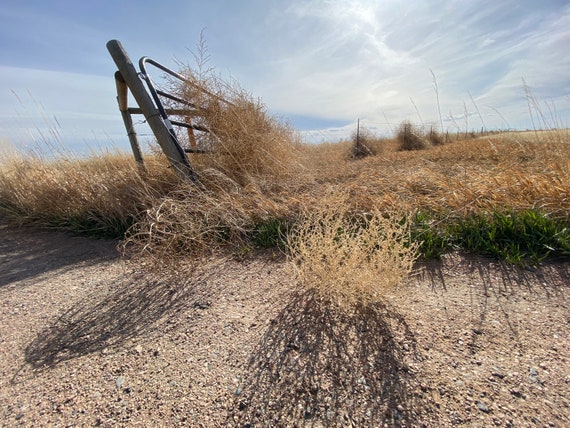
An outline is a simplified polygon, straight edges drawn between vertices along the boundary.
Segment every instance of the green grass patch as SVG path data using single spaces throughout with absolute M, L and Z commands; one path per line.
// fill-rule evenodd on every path
M 270 218 L 257 224 L 254 231 L 252 239 L 255 246 L 262 248 L 272 248 L 276 247 L 281 248 L 285 248 L 288 236 L 292 226 L 291 222 L 289 220 L 280 218 Z
M 446 227 L 442 222 L 426 213 L 420 212 L 416 212 L 413 224 L 411 231 L 411 241 L 420 243 L 418 250 L 422 257 L 428 259 L 435 259 L 439 260 L 444 253 L 451 248 L 452 240 Z
M 549 256 L 561 257 L 566 258 L 570 257 L 570 230 L 567 224 L 549 217 L 544 214 L 534 210 L 518 212 L 508 211 L 474 215 L 468 218 L 459 220 L 456 224 L 450 227 L 455 243 L 468 251 L 488 255 L 516 264 L 538 263 Z
M 58 229 L 62 229 L 78 235 L 112 239 L 118 239 L 123 238 L 128 229 L 134 224 L 135 220 L 133 217 L 117 218 L 106 218 L 99 216 L 96 212 L 84 217 L 79 217 L 71 218 L 67 221 L 63 222 L 54 222 L 54 226 Z
M 474 214 L 465 218 L 449 218 L 443 219 L 425 212 L 417 212 L 414 216 L 410 231 L 409 243 L 417 244 L 420 256 L 425 259 L 440 259 L 444 253 L 460 248 L 478 254 L 491 256 L 509 263 L 521 265 L 538 263 L 548 257 L 565 259 L 570 257 L 570 229 L 564 221 L 558 220 L 536 210 L 528 210 L 519 212 L 510 211 L 481 214 Z M 293 226 L 292 221 L 278 218 L 271 218 L 256 225 L 251 238 L 252 245 L 259 248 L 286 248 L 286 238 Z M 344 234 L 345 230 L 337 230 L 337 239 Z

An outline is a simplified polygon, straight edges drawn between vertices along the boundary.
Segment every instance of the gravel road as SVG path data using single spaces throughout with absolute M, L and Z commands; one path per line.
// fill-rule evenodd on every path
M 377 427 L 381 426 L 468 427 L 509 426 L 570 427 L 570 269 L 567 263 L 547 263 L 533 270 L 512 267 L 484 258 L 458 254 L 446 255 L 442 261 L 418 264 L 414 277 L 379 304 L 356 308 L 351 312 L 341 312 L 308 291 L 294 291 L 283 257 L 263 252 L 244 262 L 220 256 L 205 261 L 197 268 L 179 266 L 175 272 L 148 273 L 142 261 L 121 260 L 115 248 L 117 242 L 74 237 L 54 232 L 0 226 L 0 425 L 5 426 L 56 426 L 323 427 Z

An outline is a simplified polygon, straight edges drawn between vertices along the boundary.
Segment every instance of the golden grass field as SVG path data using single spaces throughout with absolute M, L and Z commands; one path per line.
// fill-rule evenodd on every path
M 534 208 L 559 218 L 567 218 L 570 207 L 570 145 L 565 142 L 533 142 L 514 138 L 510 135 L 453 142 L 424 151 L 402 152 L 390 150 L 391 141 L 383 141 L 387 148 L 382 153 L 359 160 L 351 160 L 349 143 L 325 144 L 313 146 L 295 146 L 290 170 L 273 175 L 269 173 L 250 177 L 244 186 L 223 173 L 207 167 L 202 170 L 204 188 L 196 188 L 183 182 L 172 173 L 160 155 L 147 156 L 148 173 L 142 175 L 129 154 L 109 154 L 83 159 L 44 160 L 13 155 L 2 159 L 0 196 L 5 213 L 22 222 L 33 221 L 49 226 L 63 228 L 74 219 L 85 218 L 96 226 L 98 222 L 126 220 L 130 216 L 137 217 L 150 208 L 163 209 L 169 200 L 184 199 L 184 194 L 197 198 L 191 202 L 204 214 L 216 215 L 222 223 L 224 215 L 232 216 L 237 229 L 250 222 L 270 216 L 293 216 L 303 208 L 313 206 L 323 200 L 332 188 L 348 193 L 351 209 L 362 210 L 393 208 L 420 210 L 458 216 L 469 212 L 510 208 L 516 210 Z
M 542 141 L 538 143 L 525 138 L 526 133 L 510 133 L 504 136 L 500 135 L 453 142 L 426 150 L 405 152 L 396 151 L 394 140 L 374 142 L 380 149 L 378 154 L 357 161 L 350 158 L 351 142 L 311 145 L 294 145 L 289 150 L 290 163 L 287 170 L 249 175 L 241 184 L 226 171 L 214 169 L 203 158 L 209 155 L 195 155 L 192 160 L 200 172 L 205 187 L 199 188 L 185 183 L 172 172 L 161 155 L 146 156 L 148 173 L 141 173 L 130 155 L 121 153 L 94 155 L 87 159 L 65 159 L 49 160 L 12 154 L 2 157 L 0 173 L 0 199 L 5 216 L 23 223 L 34 222 L 50 227 L 74 228 L 74 221 L 85 222 L 85 228 L 107 228 L 111 224 L 141 220 L 155 211 L 184 219 L 184 213 L 169 213 L 168 204 L 175 201 L 193 206 L 213 223 L 235 228 L 237 232 L 258 220 L 271 217 L 294 216 L 303 208 L 326 202 L 326 195 L 334 189 L 348 194 L 347 202 L 353 210 L 389 209 L 418 210 L 455 216 L 477 211 L 511 209 L 539 209 L 550 215 L 566 220 L 570 219 L 570 144 L 566 141 Z M 185 205 L 185 212 L 192 209 Z
M 355 212 L 378 210 L 420 211 L 435 214 L 438 218 L 459 217 L 485 211 L 535 209 L 565 221 L 570 220 L 570 144 L 566 141 L 530 141 L 524 134 L 510 134 L 455 141 L 420 151 L 397 151 L 395 140 L 374 141 L 376 155 L 357 160 L 350 159 L 351 142 L 311 145 L 293 144 L 279 154 L 282 166 L 277 172 L 261 170 L 246 176 L 242 170 L 232 177 L 232 169 L 216 168 L 205 155 L 194 155 L 192 161 L 199 172 L 203 186 L 199 187 L 184 182 L 171 171 L 162 156 L 157 153 L 146 157 L 147 172 L 142 174 L 129 154 L 108 154 L 82 159 L 45 160 L 13 154 L 3 158 L 0 173 L 0 201 L 4 217 L 20 223 L 33 223 L 51 227 L 103 234 L 120 234 L 134 224 L 129 233 L 130 243 L 147 252 L 192 251 L 208 248 L 223 234 L 238 239 L 260 222 L 273 218 L 295 219 L 303 210 L 327 205 L 328 195 L 341 192 L 347 195 L 348 210 Z

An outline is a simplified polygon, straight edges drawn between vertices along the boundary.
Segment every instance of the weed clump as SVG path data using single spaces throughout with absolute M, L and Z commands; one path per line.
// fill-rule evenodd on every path
M 353 145 L 351 156 L 354 159 L 360 159 L 372 155 L 373 151 L 371 147 L 371 144 L 374 138 L 372 132 L 365 128 L 361 128 L 356 132 L 352 134 L 351 138 Z
M 192 258 L 197 259 L 229 245 L 240 246 L 258 234 L 267 236 L 265 240 L 276 239 L 271 233 L 273 229 L 256 231 L 256 225 L 269 223 L 271 218 L 280 218 L 282 209 L 275 203 L 266 198 L 258 189 L 251 187 L 245 192 L 238 188 L 232 190 L 227 188 L 212 190 L 187 184 L 163 196 L 151 207 L 140 214 L 137 222 L 127 232 L 122 245 L 123 252 L 128 255 L 142 255 L 155 261 L 157 265 L 167 265 L 183 258 Z
M 190 137 L 192 144 L 209 152 L 207 155 L 197 155 L 192 158 L 192 163 L 205 168 L 216 169 L 241 186 L 245 186 L 258 178 L 281 178 L 288 175 L 298 162 L 300 139 L 292 127 L 269 114 L 266 107 L 259 99 L 255 99 L 235 82 L 225 82 L 211 71 L 203 75 L 188 67 L 181 72 L 187 80 L 173 89 L 181 99 L 197 107 L 195 117 L 191 118 L 193 124 L 203 127 L 210 132 L 198 132 Z
M 432 128 L 427 135 L 427 138 L 429 142 L 432 146 L 440 146 L 445 144 L 447 139 L 447 135 L 446 137 L 443 136 Z
M 329 206 L 306 212 L 303 217 L 294 227 L 288 238 L 288 244 L 290 252 L 290 262 L 295 280 L 300 285 L 314 290 L 322 296 L 343 307 L 350 307 L 358 303 L 366 304 L 382 300 L 385 292 L 399 284 L 411 271 L 418 254 L 418 244 L 411 241 L 409 216 L 399 212 L 383 214 L 376 210 L 366 214 L 352 214 L 348 212 L 346 198 L 337 197 Z
M 428 148 L 429 144 L 423 137 L 420 131 L 409 122 L 406 121 L 401 124 L 396 134 L 396 138 L 398 142 L 398 150 L 403 151 L 423 150 Z

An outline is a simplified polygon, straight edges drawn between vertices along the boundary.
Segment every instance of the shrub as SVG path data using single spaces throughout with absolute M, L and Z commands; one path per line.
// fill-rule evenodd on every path
M 360 128 L 359 131 L 352 134 L 351 138 L 353 145 L 351 156 L 352 158 L 357 159 L 363 158 L 369 156 L 373 154 L 371 147 L 371 143 L 374 138 L 372 134 L 368 129 L 364 128 Z
M 446 137 L 443 137 L 440 133 L 436 131 L 431 128 L 429 134 L 428 132 L 427 138 L 429 142 L 432 146 L 440 146 L 446 143 Z
M 266 107 L 259 99 L 255 99 L 234 82 L 228 83 L 222 80 L 210 70 L 204 77 L 188 67 L 182 73 L 188 81 L 179 84 L 173 89 L 181 98 L 198 107 L 198 112 L 192 123 L 208 128 L 210 133 L 198 133 L 197 144 L 202 148 L 211 152 L 206 155 L 197 155 L 191 160 L 194 164 L 198 163 L 203 167 L 216 169 L 243 186 L 249 184 L 254 177 L 279 178 L 290 173 L 291 169 L 298 163 L 300 139 L 296 132 L 287 123 L 283 123 L 268 114 Z

